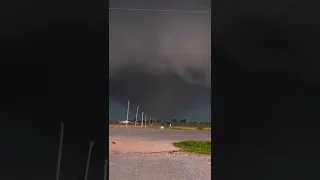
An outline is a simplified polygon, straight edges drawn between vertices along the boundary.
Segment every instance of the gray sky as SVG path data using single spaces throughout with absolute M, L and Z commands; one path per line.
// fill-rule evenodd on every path
M 133 106 L 139 104 L 143 107 L 145 111 L 154 114 L 160 118 L 168 118 L 172 116 L 191 116 L 190 111 L 202 109 L 207 109 L 210 105 L 211 57 L 211 24 L 210 20 L 211 16 L 211 12 L 176 12 L 142 11 L 109 10 L 109 46 L 110 94 L 115 100 L 125 105 L 128 98 L 131 100 Z M 193 11 L 210 10 L 210 1 L 181 0 L 171 1 L 124 1 L 114 0 L 109 3 L 110 8 L 164 9 L 186 10 Z M 210 113 L 208 112 L 206 116 L 201 118 L 208 120 Z

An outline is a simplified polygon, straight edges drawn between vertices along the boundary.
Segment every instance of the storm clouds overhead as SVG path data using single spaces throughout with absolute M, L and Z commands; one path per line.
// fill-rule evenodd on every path
M 113 9 L 109 10 L 109 65 L 110 95 L 116 100 L 125 105 L 129 98 L 132 102 L 132 107 L 140 104 L 144 111 L 148 112 L 159 118 L 170 118 L 174 116 L 178 116 L 183 117 L 190 111 L 201 109 L 206 109 L 210 106 L 211 58 L 211 11 L 211 6 L 210 1 L 146 1 L 128 1 L 110 1 L 109 8 L 121 8 L 148 9 L 146 10 L 125 10 Z M 152 11 L 155 10 L 174 10 L 183 10 L 181 11 Z M 207 117 L 203 117 L 206 121 L 210 119 L 207 112 Z

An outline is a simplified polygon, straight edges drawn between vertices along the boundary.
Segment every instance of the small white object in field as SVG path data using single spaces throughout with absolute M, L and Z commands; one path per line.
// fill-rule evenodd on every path
M 170 122 L 170 126 L 171 128 L 171 124 Z
M 161 126 L 161 130 L 165 129 L 164 128 L 164 126 Z

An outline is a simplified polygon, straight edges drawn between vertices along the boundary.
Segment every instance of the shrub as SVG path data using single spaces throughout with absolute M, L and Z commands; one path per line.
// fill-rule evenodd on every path
M 204 130 L 204 128 L 202 127 L 198 127 L 195 129 L 200 130 Z

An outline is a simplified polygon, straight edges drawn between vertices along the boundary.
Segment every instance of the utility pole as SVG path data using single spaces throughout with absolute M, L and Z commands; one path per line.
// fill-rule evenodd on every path
M 91 154 L 92 149 L 94 145 L 94 143 L 92 140 L 90 143 L 88 155 L 86 167 L 85 178 L 85 180 L 87 180 L 89 168 L 89 166 Z
M 144 116 L 144 112 L 142 112 L 142 116 L 141 129 L 143 126 L 143 122 Z
M 138 105 L 136 113 L 135 126 L 136 127 L 138 116 L 139 105 Z
M 126 123 L 126 127 L 127 129 L 128 120 L 129 112 L 130 100 L 128 100 L 128 105 L 127 112 Z
M 147 125 L 147 114 L 145 114 L 145 129 Z
M 107 176 L 108 166 L 109 161 L 108 163 L 108 157 L 105 161 L 104 170 L 104 180 L 107 180 Z
M 60 169 L 61 157 L 62 153 L 63 137 L 64 125 L 65 124 L 61 123 L 61 127 L 60 138 L 60 143 L 59 147 L 58 160 L 57 169 L 56 176 L 56 180 L 59 180 L 60 174 Z

